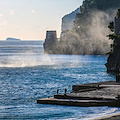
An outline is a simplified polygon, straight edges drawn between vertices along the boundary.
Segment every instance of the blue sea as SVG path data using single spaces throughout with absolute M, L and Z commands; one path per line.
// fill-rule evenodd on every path
M 105 64 L 107 60 L 107 56 L 81 55 L 50 55 L 44 54 L 43 45 L 43 41 L 20 41 L 16 42 L 4 41 L 0 41 L 0 119 L 8 119 L 8 120 L 12 119 L 19 120 L 19 119 L 26 120 L 66 120 L 88 120 L 97 116 L 101 116 L 119 111 L 119 108 L 115 107 L 106 107 L 108 106 L 100 107 L 80 107 L 68 106 L 54 105 L 36 104 L 36 100 L 41 98 L 52 97 L 56 92 L 58 88 L 60 93 L 64 93 L 64 89 L 67 88 L 68 93 L 72 91 L 72 85 L 79 84 L 96 82 L 105 81 L 115 80 L 115 75 L 110 74 L 106 72 Z

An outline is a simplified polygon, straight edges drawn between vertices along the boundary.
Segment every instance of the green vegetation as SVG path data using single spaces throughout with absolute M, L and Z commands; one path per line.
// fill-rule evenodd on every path
M 90 27 L 91 27 L 92 21 L 95 16 L 95 12 L 98 11 L 104 11 L 104 12 L 108 10 L 109 9 L 119 8 L 120 4 L 120 1 L 118 0 L 108 0 L 110 1 L 106 0 L 84 0 L 82 6 L 80 6 L 80 9 L 81 13 L 76 14 L 76 18 L 74 22 L 74 29 L 76 33 L 77 33 L 80 37 L 83 32 L 87 38 L 88 37 L 91 35 L 87 32 Z M 110 40 L 113 40 L 113 44 L 109 45 L 111 46 L 111 50 L 110 55 L 116 45 L 118 44 L 115 43 L 114 45 L 114 42 L 115 40 L 120 38 L 120 36 L 116 36 L 116 34 L 114 32 L 114 22 L 110 22 L 109 26 L 107 27 L 109 28 L 111 32 L 112 32 L 114 33 L 110 34 L 106 36 L 109 37 Z M 117 13 L 117 17 L 120 17 L 120 9 L 118 9 Z M 80 26 L 80 29 L 78 29 L 78 26 Z
M 110 1 L 106 0 L 84 0 L 82 6 L 80 8 L 81 13 L 83 14 L 90 11 L 92 9 L 96 9 L 103 10 L 111 8 L 116 8 L 120 6 L 120 1 L 118 0 L 108 0 Z
M 112 31 L 110 32 L 114 32 L 114 22 L 110 22 L 108 26 L 108 28 Z
M 114 29 L 114 22 L 110 22 L 108 26 L 108 27 L 111 31 L 112 32 L 114 33 L 107 35 L 107 38 L 108 36 L 110 40 L 113 40 L 113 44 L 110 44 L 111 48 L 111 50 L 110 55 L 112 51 L 113 52 L 114 49 L 118 47 L 116 46 L 119 46 L 120 40 L 120 35 L 116 35 Z M 116 15 L 119 19 L 120 16 L 120 9 L 118 9 Z
M 120 4 L 120 0 L 108 0 L 110 1 L 106 0 L 84 0 L 82 6 L 80 6 L 80 9 L 81 13 L 76 14 L 76 18 L 74 22 L 74 28 L 77 29 L 77 26 L 81 26 L 82 23 L 83 25 L 83 21 L 86 22 L 84 21 L 89 22 L 90 22 L 90 19 L 90 18 L 89 19 L 88 21 L 87 18 L 90 17 L 90 15 L 92 14 L 90 13 L 96 10 L 100 10 L 103 11 L 113 8 L 119 8 Z M 118 9 L 117 16 L 119 16 L 120 18 L 120 9 Z M 113 23 L 112 21 L 111 25 Z M 86 26 L 86 23 L 85 24 Z M 112 29 L 113 31 L 113 28 Z
M 109 72 L 113 72 L 120 73 L 120 9 L 118 9 L 116 14 L 115 21 L 114 19 L 115 23 L 114 25 L 114 22 L 112 22 L 110 23 L 108 27 L 111 31 L 113 34 L 110 34 L 108 35 L 109 39 L 113 40 L 113 44 L 110 44 L 111 48 L 111 51 L 108 53 L 106 54 L 109 54 L 107 61 L 107 63 L 105 64 L 107 68 L 108 73 Z
M 71 30 L 62 31 L 63 35 L 61 38 L 62 43 L 61 44 L 60 47 L 63 52 L 63 53 L 68 54 L 105 54 L 107 50 L 108 51 L 110 50 L 109 43 L 110 42 L 106 42 L 105 37 L 106 34 L 109 34 L 107 37 L 109 37 L 109 39 L 114 41 L 114 40 L 119 38 L 119 36 L 114 35 L 114 22 L 111 22 L 110 21 L 109 17 L 111 17 L 111 13 L 113 16 L 114 12 L 112 10 L 118 9 L 120 5 L 120 0 L 84 0 L 82 6 L 80 6 L 80 13 L 77 13 L 73 25 L 73 29 Z M 109 25 L 108 27 L 113 33 L 110 34 L 108 33 L 107 29 L 107 25 L 110 24 Z M 111 51 L 113 51 L 113 50 L 116 45 L 117 44 L 112 44 L 111 47 Z M 117 16 L 120 17 L 120 10 L 118 10 Z M 64 50 L 61 46 L 63 46 L 64 44 Z
M 117 39 L 117 35 L 114 33 L 112 34 L 107 35 L 107 38 L 108 36 L 110 40 L 113 40 L 113 44 L 110 44 L 111 50 L 111 51 L 107 53 L 105 54 L 112 55 L 113 54 L 113 50 L 114 48 L 117 44 L 114 43 L 115 39 Z M 110 22 L 108 26 L 108 28 L 112 31 L 110 32 L 114 32 L 114 22 Z
M 117 17 L 120 17 L 120 8 L 119 8 L 116 14 Z
M 109 37 L 110 40 L 115 40 L 117 38 L 116 34 L 112 33 L 114 34 L 110 34 L 106 36 Z

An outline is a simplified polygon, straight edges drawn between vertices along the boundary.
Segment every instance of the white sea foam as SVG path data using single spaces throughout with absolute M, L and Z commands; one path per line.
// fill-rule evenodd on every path
M 119 109 L 117 108 L 111 108 L 109 109 L 108 107 L 108 110 L 102 112 L 102 113 L 90 115 L 86 116 L 81 118 L 81 117 L 74 118 L 64 119 L 65 120 L 93 120 L 95 118 L 104 116 L 114 113 Z

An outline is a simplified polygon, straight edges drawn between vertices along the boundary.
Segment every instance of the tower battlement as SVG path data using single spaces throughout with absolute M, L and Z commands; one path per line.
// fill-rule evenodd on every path
M 45 41 L 43 45 L 44 47 L 44 52 L 47 53 L 51 54 L 55 53 L 56 49 L 56 44 L 58 41 L 56 31 L 46 31 L 46 37 Z
M 45 42 L 56 42 L 57 40 L 57 38 L 56 31 L 47 31 L 46 33 L 46 37 Z

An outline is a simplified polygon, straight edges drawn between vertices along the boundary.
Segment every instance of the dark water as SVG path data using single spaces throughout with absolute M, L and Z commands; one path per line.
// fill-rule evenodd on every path
M 107 56 L 100 56 L 66 55 L 44 55 L 42 45 L 43 41 L 34 41 L 11 42 L 7 42 L 1 41 L 0 44 L 0 119 L 23 119 L 52 120 L 60 120 L 64 119 L 68 120 L 87 119 L 91 117 L 104 115 L 116 112 L 120 109 L 116 108 L 110 107 L 79 107 L 63 106 L 51 105 L 37 104 L 36 99 L 42 98 L 49 97 L 53 96 L 58 88 L 60 89 L 60 93 L 63 93 L 65 88 L 67 88 L 69 93 L 72 89 L 72 85 L 85 83 L 96 82 L 102 81 L 115 80 L 115 76 L 107 73 L 104 65 L 106 62 Z

